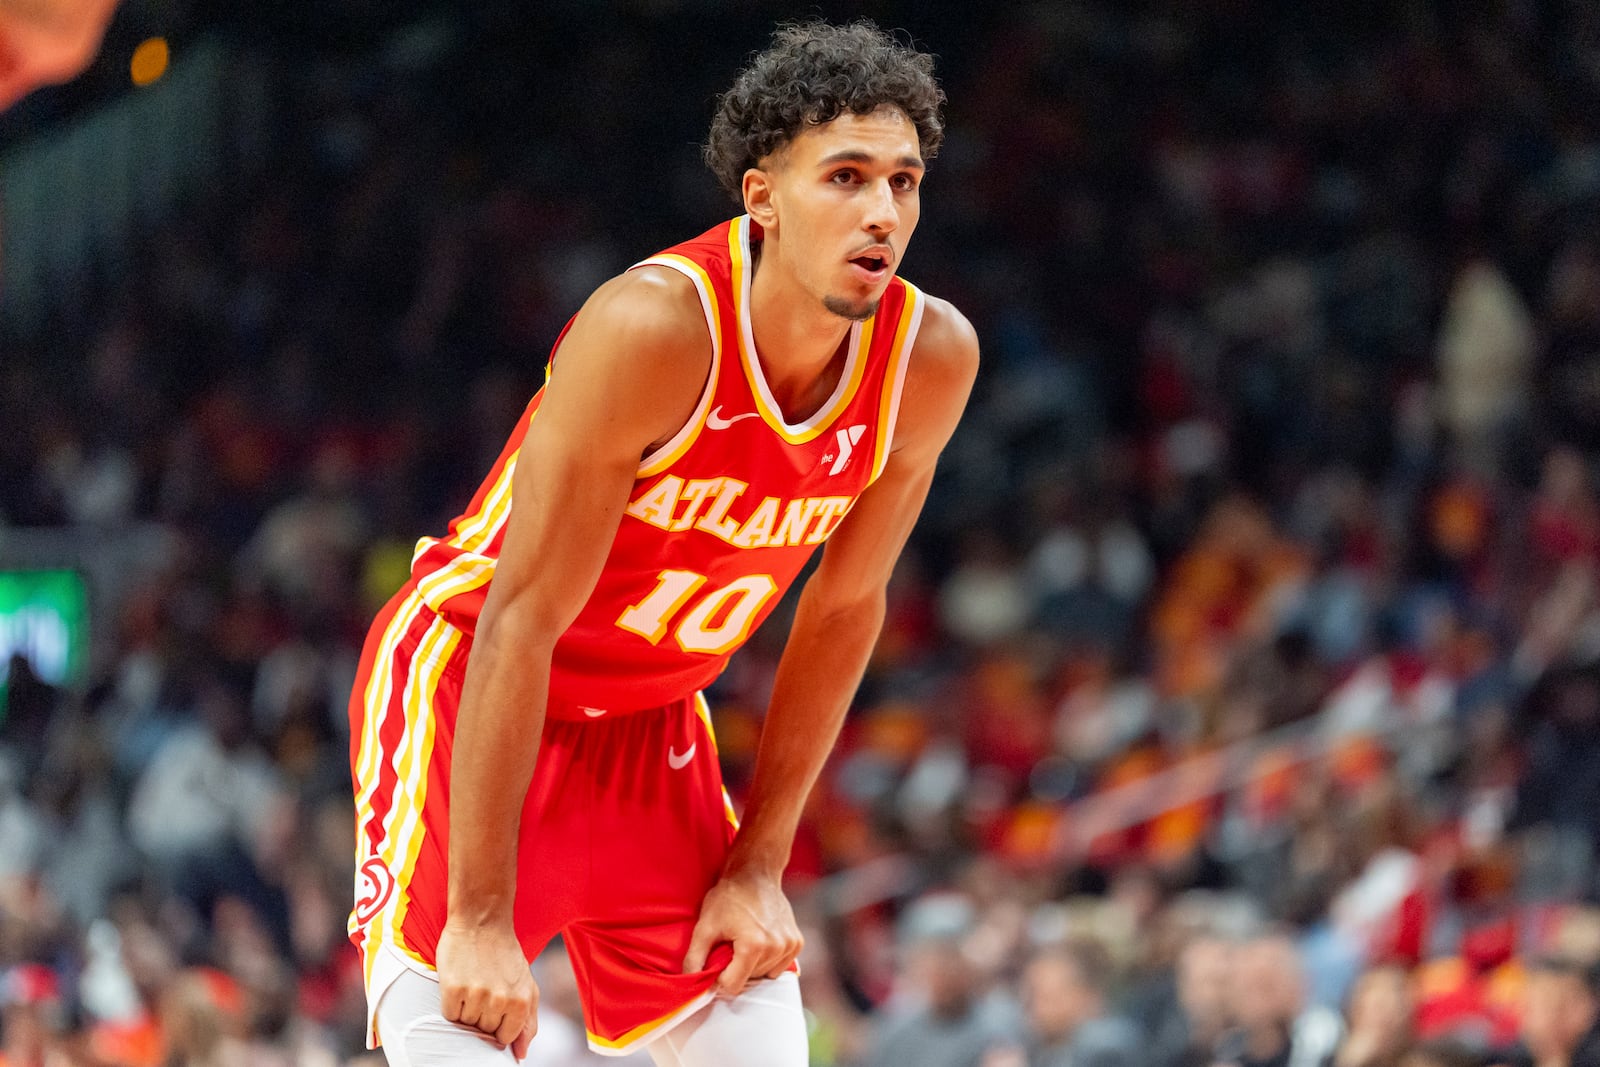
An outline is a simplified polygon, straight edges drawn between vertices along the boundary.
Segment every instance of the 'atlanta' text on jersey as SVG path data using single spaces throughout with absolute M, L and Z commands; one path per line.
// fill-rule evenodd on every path
M 634 499 L 625 513 L 664 530 L 679 532 L 692 529 L 702 531 L 738 548 L 751 549 L 779 546 L 815 545 L 824 541 L 851 506 L 853 498 L 845 496 L 811 497 L 785 501 L 768 495 L 742 520 L 729 511 L 750 486 L 735 478 L 694 479 L 687 482 L 675 475 L 666 475 Z

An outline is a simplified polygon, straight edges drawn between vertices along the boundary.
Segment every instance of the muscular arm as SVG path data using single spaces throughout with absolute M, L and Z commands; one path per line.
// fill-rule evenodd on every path
M 448 913 L 437 956 L 445 1015 L 509 1044 L 530 1038 L 535 992 L 513 927 L 520 813 L 535 764 L 546 706 L 552 649 L 594 588 L 623 512 L 641 455 L 688 420 L 703 387 L 710 360 L 709 337 L 690 283 L 669 271 L 653 268 L 628 273 L 600 288 L 586 305 L 562 343 L 550 382 L 522 445 L 513 477 L 513 506 L 496 570 L 476 629 L 456 726 L 451 769 Z
M 833 746 L 885 617 L 885 585 L 926 498 L 938 456 L 958 422 L 976 372 L 978 348 L 971 325 L 946 302 L 931 300 L 907 375 L 893 451 L 884 471 L 830 538 L 818 569 L 805 586 L 779 667 L 762 735 L 745 816 L 726 863 L 722 882 L 709 894 L 685 965 L 697 970 L 714 943 L 732 940 L 736 955 L 718 983 L 725 992 L 737 992 L 751 976 L 780 974 L 799 952 L 799 937 L 779 887 L 803 806 Z

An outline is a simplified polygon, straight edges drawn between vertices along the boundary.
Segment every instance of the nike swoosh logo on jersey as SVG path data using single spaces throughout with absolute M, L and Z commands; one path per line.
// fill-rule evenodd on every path
M 680 756 L 670 746 L 667 756 L 669 766 L 674 770 L 680 770 L 686 766 L 693 757 L 697 749 L 697 742 L 691 744 L 688 750 Z
M 720 430 L 725 429 L 744 419 L 757 417 L 757 412 L 747 412 L 728 418 L 722 417 L 720 413 L 720 404 L 708 414 L 706 421 L 707 427 L 713 430 Z
M 593 708 L 585 706 L 581 708 L 586 716 L 592 718 L 598 718 L 608 714 L 606 709 Z

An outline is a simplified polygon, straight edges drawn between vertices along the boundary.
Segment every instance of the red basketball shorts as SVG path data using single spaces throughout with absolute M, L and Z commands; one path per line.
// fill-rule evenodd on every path
M 596 708 L 551 706 L 546 718 L 538 757 L 521 816 L 515 925 L 522 948 L 531 961 L 557 933 L 564 937 L 583 1001 L 590 1044 L 601 1052 L 625 1053 L 707 1003 L 716 977 L 731 956 L 721 945 L 702 972 L 680 972 L 704 895 L 720 873 L 736 824 L 724 791 L 706 704 L 698 695 L 661 708 L 623 713 Z M 357 877 L 350 936 L 364 952 L 369 1005 L 374 1006 L 401 967 L 432 972 L 446 908 L 451 751 L 458 703 L 470 642 L 421 603 L 408 585 L 380 615 L 369 636 L 351 702 L 351 753 L 357 812 Z

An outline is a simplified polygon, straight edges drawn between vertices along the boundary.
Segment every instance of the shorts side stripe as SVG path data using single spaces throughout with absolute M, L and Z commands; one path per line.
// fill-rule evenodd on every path
M 703 723 L 714 754 L 717 752 L 717 743 L 708 703 L 702 692 L 697 691 L 693 698 L 696 713 Z
M 400 884 L 409 891 L 397 894 L 392 903 L 393 913 L 391 924 L 396 933 L 395 941 L 410 952 L 399 932 L 403 928 L 411 898 L 409 890 L 426 830 L 422 817 L 429 790 L 437 717 L 431 710 L 440 681 L 460 647 L 463 634 L 453 627 L 448 627 L 439 645 L 436 664 L 431 664 L 425 687 L 424 703 L 419 710 L 425 721 L 425 735 L 418 744 L 418 761 L 413 770 L 415 781 L 413 791 L 415 809 L 400 838 L 396 840 L 396 853 L 402 862 L 396 874 Z
M 392 754 L 396 783 L 394 798 L 386 820 L 380 859 L 397 880 L 397 891 L 373 923 L 387 928 L 394 943 L 399 944 L 397 916 L 409 894 L 409 880 L 417 846 L 421 839 L 420 829 L 427 790 L 428 761 L 431 757 L 436 718 L 431 704 L 450 652 L 460 640 L 461 632 L 435 616 L 416 651 L 402 696 L 406 742 Z M 397 861 L 405 859 L 403 868 Z
M 419 594 L 413 591 L 406 597 L 388 624 L 362 690 L 363 716 L 360 751 L 356 763 L 356 780 L 361 784 L 356 799 L 357 827 L 357 867 L 375 851 L 380 842 L 374 822 L 378 797 L 392 788 L 392 782 L 385 782 L 382 733 L 387 721 L 396 676 L 405 665 L 397 660 L 397 651 L 405 636 L 420 627 L 422 602 Z
M 717 753 L 717 743 L 708 703 L 703 693 L 697 691 L 693 698 L 696 713 L 703 724 L 714 755 Z M 738 816 L 726 787 L 722 787 L 721 792 L 725 815 L 732 828 L 737 831 L 740 824 Z

